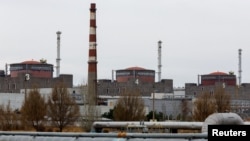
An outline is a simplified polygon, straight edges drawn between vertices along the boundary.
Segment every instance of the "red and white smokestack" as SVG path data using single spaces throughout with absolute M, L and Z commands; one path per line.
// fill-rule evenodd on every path
M 91 3 L 90 12 L 90 23 L 89 40 L 89 52 L 88 69 L 88 94 L 91 101 L 88 101 L 96 105 L 97 95 L 97 58 L 96 45 L 97 47 L 96 40 L 96 7 L 95 3 Z

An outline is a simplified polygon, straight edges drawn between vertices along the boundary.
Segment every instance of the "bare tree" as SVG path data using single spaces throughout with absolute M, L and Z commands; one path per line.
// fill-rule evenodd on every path
M 184 120 L 184 121 L 188 119 L 189 115 L 190 111 L 191 113 L 190 107 L 188 101 L 189 100 L 185 98 L 183 99 L 182 100 L 180 106 L 181 106 L 181 110 L 182 120 Z
M 194 103 L 194 111 L 193 116 L 194 120 L 203 121 L 206 117 L 215 112 L 226 112 L 230 111 L 231 107 L 230 105 L 231 101 L 231 96 L 225 92 L 224 85 L 217 85 L 214 92 L 205 92 L 199 95 Z
M 92 89 L 85 85 L 80 87 L 82 92 L 84 105 L 82 111 L 82 128 L 86 131 L 88 132 L 91 131 L 92 124 L 101 116 L 100 108 L 95 104 L 97 103 L 96 96 L 93 96 L 92 93 L 89 93 L 89 89 Z
M 3 105 L 0 106 L 0 126 L 1 124 L 0 128 L 3 130 L 10 130 L 17 129 L 18 125 L 18 124 L 17 120 L 18 121 L 17 117 L 18 117 L 14 110 L 12 109 L 10 105 L 10 101 L 9 100 L 8 105 L 5 106 Z
M 196 121 L 203 121 L 211 114 L 215 112 L 216 112 L 216 108 L 217 108 L 215 100 L 213 96 L 213 95 L 208 92 L 203 92 L 205 93 L 200 94 L 196 99 L 194 103 L 193 118 Z
M 22 118 L 25 123 L 25 124 L 30 125 L 38 131 L 42 129 L 44 120 L 45 120 L 46 112 L 46 103 L 45 98 L 41 96 L 40 91 L 39 93 L 38 89 L 35 88 L 29 92 L 28 95 L 25 100 L 21 108 L 21 114 Z
M 70 95 L 66 87 L 63 83 L 59 83 L 54 86 L 54 87 L 51 94 L 48 99 L 48 115 L 51 119 L 52 124 L 59 128 L 60 132 L 62 132 L 63 128 L 73 123 L 79 118 L 80 114 L 79 105 L 77 105 L 77 104 Z
M 144 102 L 140 94 L 139 90 L 131 90 L 129 91 L 125 91 L 118 100 L 113 112 L 114 116 L 114 120 L 123 121 L 134 121 L 143 120 L 145 119 L 145 115 Z
M 230 111 L 231 107 L 230 105 L 231 101 L 231 96 L 225 92 L 225 88 L 224 90 L 223 86 L 218 86 L 218 88 L 217 86 L 215 90 L 214 97 L 216 102 L 217 108 L 217 112 L 226 112 Z

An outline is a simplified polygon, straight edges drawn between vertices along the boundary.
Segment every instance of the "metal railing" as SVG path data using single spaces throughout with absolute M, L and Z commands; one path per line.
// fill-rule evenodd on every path
M 7 132 L 3 131 L 1 132 L 0 133 L 0 141 L 17 141 L 15 140 L 22 141 L 91 141 L 113 141 L 117 140 L 122 141 L 136 141 L 140 140 L 161 141 L 161 140 L 168 141 L 207 141 L 207 134 L 201 133 L 174 133 L 176 134 L 170 133 L 127 133 L 123 132 L 119 133 L 80 133 L 58 132 Z

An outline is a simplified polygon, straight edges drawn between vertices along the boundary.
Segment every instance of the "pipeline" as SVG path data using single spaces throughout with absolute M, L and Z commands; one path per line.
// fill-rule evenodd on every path
M 171 141 L 175 140 L 188 141 L 207 141 L 207 134 L 196 133 L 192 134 L 184 133 L 180 134 L 152 133 L 148 134 L 140 133 L 79 133 L 47 132 L 16 132 L 0 131 L 0 141 L 17 141 L 15 140 L 22 141 L 67 141 L 98 141 L 117 141 L 136 141 L 141 140 L 160 141 L 164 141 L 168 140 Z
M 207 133 L 208 131 L 208 125 L 243 125 L 244 123 L 244 122 L 240 116 L 238 114 L 234 113 L 214 113 L 210 115 L 205 119 L 204 123 L 203 121 L 202 129 L 202 133 Z

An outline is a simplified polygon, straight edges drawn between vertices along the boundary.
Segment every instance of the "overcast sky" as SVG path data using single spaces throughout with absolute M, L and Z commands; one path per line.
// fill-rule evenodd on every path
M 187 83 L 197 83 L 197 78 L 198 74 L 208 74 L 215 71 L 227 72 L 232 71 L 238 76 L 239 66 L 239 60 L 238 49 L 242 49 L 241 63 L 242 73 L 242 83 L 250 83 L 250 68 L 249 64 L 250 56 L 250 0 L 131 0 L 0 0 L 0 15 L 1 19 L 0 26 L 0 69 L 5 70 L 5 64 L 17 63 L 32 59 L 38 61 L 43 58 L 47 60 L 47 62 L 56 66 L 57 48 L 56 32 L 61 30 L 61 34 L 60 69 L 61 74 L 73 74 L 74 84 L 85 84 L 87 81 L 89 38 L 89 20 L 90 14 L 89 9 L 91 3 L 96 3 L 97 29 L 97 41 L 98 79 L 111 79 L 112 70 L 123 69 L 136 66 L 158 71 L 158 41 L 162 40 L 161 75 L 161 79 L 173 79 L 174 87 L 182 87 Z M 158 81 L 158 74 L 154 80 Z

